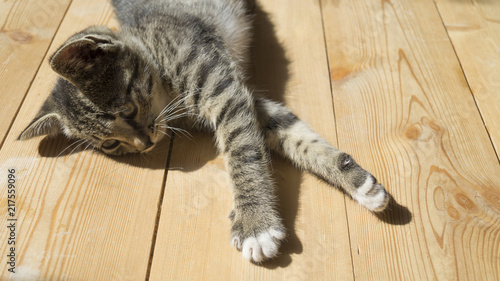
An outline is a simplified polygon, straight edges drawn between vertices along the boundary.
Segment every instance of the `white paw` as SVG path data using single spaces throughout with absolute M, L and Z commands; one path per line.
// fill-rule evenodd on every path
M 253 262 L 258 263 L 270 258 L 277 256 L 280 244 L 286 235 L 283 231 L 272 228 L 258 234 L 257 236 L 251 236 L 244 239 L 242 243 L 240 238 L 236 236 L 231 238 L 231 244 L 239 250 L 241 250 L 244 258 Z
M 379 212 L 384 210 L 387 206 L 389 202 L 389 197 L 383 186 L 375 182 L 373 177 L 370 174 L 366 179 L 362 186 L 359 187 L 353 195 L 353 198 L 361 205 L 374 212 Z

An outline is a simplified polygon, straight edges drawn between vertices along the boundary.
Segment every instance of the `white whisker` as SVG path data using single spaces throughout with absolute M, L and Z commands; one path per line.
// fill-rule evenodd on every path
M 148 161 L 149 160 L 146 156 L 146 153 L 140 152 L 142 153 L 139 153 L 144 159 Z
M 176 108 L 190 96 L 188 95 L 182 97 L 182 95 L 178 95 L 180 96 L 177 96 L 169 102 L 156 118 L 155 121 L 163 115 L 168 114 Z
M 173 131 L 178 133 L 190 140 L 194 140 L 193 139 L 192 135 L 188 132 L 184 130 L 178 130 L 180 131 L 174 130 Z
M 95 148 L 95 147 L 90 141 L 87 146 L 83 149 L 83 151 L 87 150 L 90 146 L 92 146 L 92 150 L 96 149 Z
M 184 129 L 173 127 L 171 127 L 167 125 L 161 125 L 160 128 L 166 129 L 170 129 L 171 131 L 179 133 L 184 136 L 191 140 L 192 140 L 193 137 L 192 136 L 189 132 Z
M 56 156 L 57 157 L 61 156 L 62 152 L 63 153 L 72 146 L 76 144 L 81 143 L 85 141 L 84 139 L 79 139 L 75 141 L 69 145 Z
M 159 132 L 170 138 L 171 138 L 170 134 L 169 134 L 166 132 L 160 130 L 157 132 Z
M 186 112 L 183 112 L 185 113 L 181 113 L 176 115 L 169 116 L 159 121 L 160 122 L 167 122 L 173 120 L 178 119 L 182 117 L 189 116 L 190 114 Z
M 184 110 L 185 109 L 177 109 L 176 111 L 168 113 L 165 117 L 165 118 L 169 118 L 167 117 L 178 114 Z
M 88 141 L 84 139 L 81 139 L 84 141 L 82 141 L 74 148 L 73 149 L 69 154 L 71 154 L 78 148 L 82 145 L 86 143 Z

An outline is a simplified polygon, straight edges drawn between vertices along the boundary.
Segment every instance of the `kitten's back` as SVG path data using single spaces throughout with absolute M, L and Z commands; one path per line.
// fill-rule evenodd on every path
M 191 21 L 196 21 L 200 20 L 204 25 L 212 27 L 213 30 L 221 36 L 233 58 L 240 63 L 244 63 L 248 60 L 247 56 L 247 52 L 251 37 L 251 20 L 248 12 L 253 6 L 253 0 L 140 0 L 113 0 L 112 3 L 115 9 L 115 12 L 122 26 L 133 29 L 147 29 L 151 26 L 161 26 L 168 30 L 165 32 L 178 31 L 173 29 L 182 29 L 186 26 L 179 24 L 186 20 Z

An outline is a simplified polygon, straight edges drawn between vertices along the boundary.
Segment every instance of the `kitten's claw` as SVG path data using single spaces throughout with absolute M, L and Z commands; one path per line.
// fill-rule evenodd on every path
M 251 236 L 244 239 L 241 248 L 240 246 L 240 237 L 232 237 L 232 243 L 237 249 L 242 251 L 242 254 L 244 258 L 251 261 L 255 263 L 259 263 L 267 259 L 272 258 L 278 255 L 281 242 L 286 236 L 285 232 L 273 228 L 271 228 L 260 233 L 255 236 Z
M 389 198 L 388 194 L 384 188 L 381 184 L 376 184 L 376 179 L 372 175 L 368 175 L 364 183 L 357 189 L 353 195 L 353 197 L 358 203 L 371 211 L 376 212 L 380 212 L 384 210 L 387 206 L 389 202 Z

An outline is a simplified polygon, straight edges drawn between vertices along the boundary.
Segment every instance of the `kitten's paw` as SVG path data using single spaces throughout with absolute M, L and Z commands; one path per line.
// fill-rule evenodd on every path
M 376 183 L 376 179 L 371 175 L 368 175 L 364 183 L 354 192 L 353 197 L 359 204 L 374 212 L 380 212 L 384 210 L 387 206 L 389 202 L 389 198 L 388 194 L 382 185 Z
M 281 220 L 274 212 L 270 211 L 263 212 L 259 215 L 246 213 L 244 216 L 241 212 L 236 212 L 232 210 L 229 217 L 232 221 L 231 238 L 231 245 L 241 251 L 244 258 L 255 263 L 259 263 L 271 258 L 276 257 L 279 253 L 279 247 L 286 236 L 286 232 L 281 222 Z
M 279 254 L 279 249 L 281 242 L 286 236 L 286 234 L 283 230 L 275 228 L 271 228 L 261 232 L 256 235 L 252 235 L 245 238 L 241 238 L 238 234 L 233 234 L 231 240 L 231 244 L 239 250 L 241 250 L 244 258 L 251 261 L 255 263 L 259 263 L 267 259 L 275 257 Z

